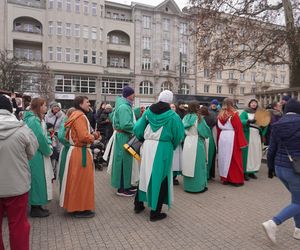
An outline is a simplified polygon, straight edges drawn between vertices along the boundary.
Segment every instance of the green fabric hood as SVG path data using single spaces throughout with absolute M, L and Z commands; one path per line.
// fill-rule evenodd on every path
M 172 117 L 176 115 L 176 113 L 172 110 L 170 110 L 161 114 L 157 114 L 153 113 L 150 109 L 147 109 L 145 112 L 146 117 L 148 121 L 153 132 L 155 132 L 161 127 L 167 124 Z
M 184 128 L 188 128 L 194 125 L 197 118 L 198 118 L 196 114 L 188 114 L 184 117 L 183 122 Z

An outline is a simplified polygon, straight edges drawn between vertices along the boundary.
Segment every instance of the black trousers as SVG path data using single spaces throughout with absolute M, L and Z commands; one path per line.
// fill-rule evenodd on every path
M 160 213 L 162 209 L 163 204 L 166 198 L 167 200 L 168 196 L 168 181 L 167 177 L 162 181 L 161 185 L 158 199 L 156 211 L 152 210 L 151 213 Z M 137 190 L 134 203 L 135 207 L 138 207 L 143 206 L 143 202 L 141 201 L 139 201 L 138 192 Z

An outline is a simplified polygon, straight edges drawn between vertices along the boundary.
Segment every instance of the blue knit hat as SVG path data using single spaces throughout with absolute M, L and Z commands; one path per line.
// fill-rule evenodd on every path
M 122 95 L 125 99 L 126 98 L 132 95 L 133 93 L 134 95 L 134 89 L 128 86 L 125 86 L 122 91 Z
M 219 105 L 219 104 L 218 100 L 214 99 L 213 99 L 210 104 Z
M 287 95 L 283 95 L 282 97 L 282 101 L 283 100 L 287 102 L 291 99 L 291 97 Z

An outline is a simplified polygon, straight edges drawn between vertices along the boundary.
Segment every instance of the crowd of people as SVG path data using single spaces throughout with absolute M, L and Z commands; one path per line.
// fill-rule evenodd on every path
M 162 212 L 163 203 L 171 207 L 173 199 L 173 185 L 180 185 L 177 176 L 182 175 L 182 187 L 186 193 L 202 193 L 208 190 L 209 181 L 217 176 L 217 169 L 222 184 L 239 187 L 251 179 L 258 179 L 256 174 L 260 169 L 262 157 L 262 144 L 269 145 L 268 155 L 269 179 L 277 175 L 291 193 L 292 203 L 272 219 L 262 224 L 271 241 L 275 242 L 277 226 L 289 218 L 294 217 L 296 225 L 294 237 L 300 240 L 300 175 L 294 174 L 289 153 L 294 157 L 300 156 L 300 103 L 293 98 L 283 103 L 277 102 L 270 104 L 271 123 L 267 126 L 258 125 L 254 115 L 259 109 L 259 102 L 255 99 L 250 100 L 245 110 L 238 112 L 232 99 L 226 97 L 221 104 L 216 99 L 212 100 L 209 106 L 201 105 L 196 101 L 191 101 L 188 105 L 181 101 L 173 104 L 173 93 L 166 89 L 159 94 L 157 102 L 148 107 L 133 107 L 135 95 L 133 87 L 125 86 L 121 96 L 116 98 L 115 107 L 103 102 L 97 112 L 91 109 L 88 96 L 77 96 L 74 101 L 74 106 L 64 113 L 59 103 L 52 101 L 47 112 L 47 101 L 42 98 L 33 98 L 28 109 L 20 117 L 20 112 L 13 114 L 14 97 L 0 95 L 0 157 L 8 164 L 0 169 L 0 218 L 1 222 L 5 211 L 8 217 L 11 249 L 29 249 L 29 225 L 27 217 L 27 205 L 30 205 L 30 217 L 48 217 L 50 213 L 45 206 L 53 197 L 53 181 L 58 178 L 59 190 L 59 204 L 68 213 L 76 218 L 90 218 L 95 216 L 95 196 L 94 177 L 95 173 L 94 154 L 96 142 L 101 141 L 105 146 L 103 157 L 107 164 L 107 171 L 111 177 L 110 182 L 119 197 L 134 197 L 134 210 L 137 214 L 143 212 L 146 203 L 150 210 L 150 221 L 160 221 L 168 216 Z M 140 161 L 126 150 L 123 146 L 134 136 L 141 142 Z M 1 235 L 0 249 L 4 249 Z M 285 115 L 282 109 L 282 103 L 285 107 Z

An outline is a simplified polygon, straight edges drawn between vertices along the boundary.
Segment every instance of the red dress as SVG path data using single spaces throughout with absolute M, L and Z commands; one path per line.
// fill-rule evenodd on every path
M 247 146 L 247 141 L 244 134 L 242 124 L 237 111 L 230 116 L 231 119 L 231 123 L 234 130 L 234 135 L 232 157 L 231 159 L 229 168 L 227 178 L 223 177 L 221 177 L 221 181 L 236 184 L 243 184 L 244 182 L 244 172 L 242 158 L 242 148 Z M 226 119 L 219 118 L 218 121 L 219 122 L 224 125 L 230 117 L 224 118 Z M 219 136 L 221 132 L 221 130 L 218 125 L 217 127 L 218 135 L 218 142 L 219 140 Z

